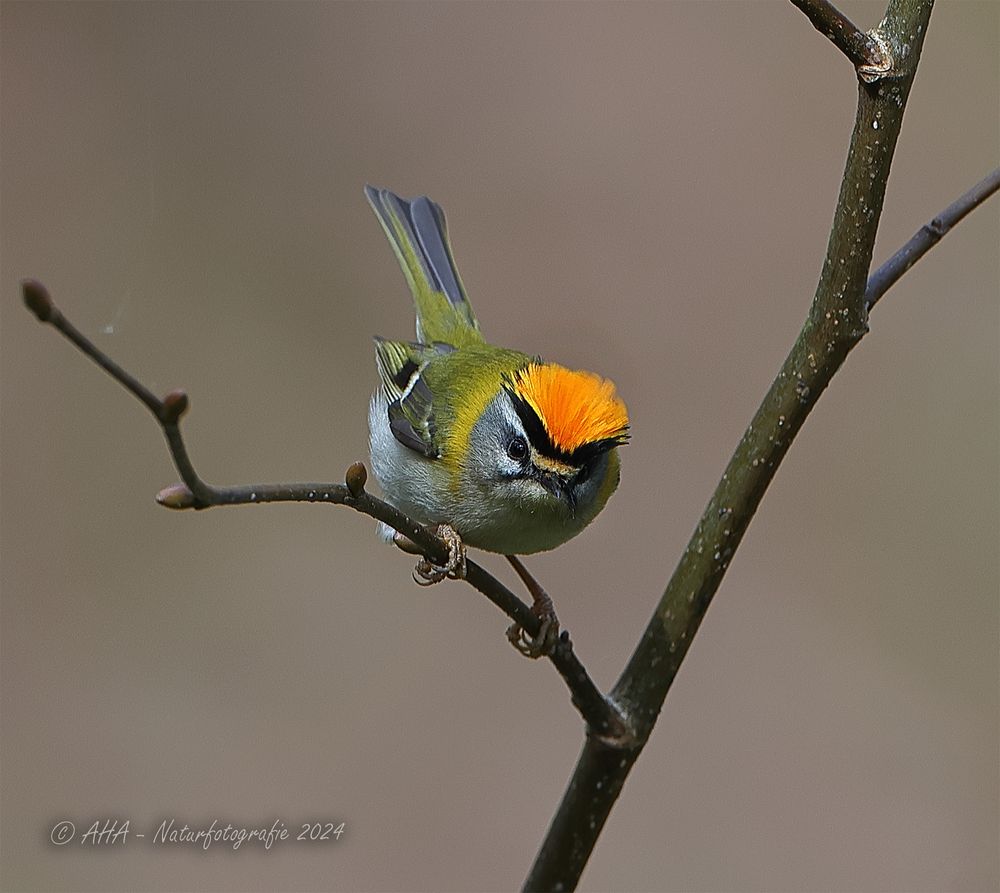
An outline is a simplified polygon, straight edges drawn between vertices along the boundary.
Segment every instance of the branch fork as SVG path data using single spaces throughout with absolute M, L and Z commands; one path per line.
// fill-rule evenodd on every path
M 827 0 L 792 0 L 793 4 L 808 17 L 816 29 L 830 40 L 850 60 L 862 82 L 871 84 L 893 73 L 893 54 L 879 29 L 864 32 Z
M 885 20 L 874 31 L 863 33 L 827 0 L 791 0 L 851 61 L 863 86 L 893 78 L 888 88 L 860 89 L 858 111 L 823 272 L 805 325 L 730 461 L 622 676 L 608 696 L 599 690 L 578 658 L 565 629 L 549 643 L 544 653 L 563 678 L 588 730 L 579 762 L 524 886 L 527 890 L 574 889 L 632 766 L 647 742 L 667 694 L 734 553 L 789 446 L 825 387 L 867 330 L 867 314 L 885 292 L 966 215 L 1000 189 L 1000 169 L 996 169 L 927 224 L 874 273 L 870 273 L 871 257 L 890 165 L 931 10 L 932 0 L 890 0 Z M 189 406 L 185 393 L 176 390 L 159 399 L 100 351 L 65 319 L 39 281 L 23 282 L 24 302 L 40 321 L 51 324 L 146 405 L 162 427 L 182 482 L 161 490 L 156 501 L 171 509 L 204 509 L 212 506 L 281 501 L 325 502 L 345 505 L 386 523 L 410 541 L 428 561 L 443 565 L 449 556 L 446 542 L 366 490 L 367 472 L 362 462 L 348 467 L 344 484 L 280 484 L 219 488 L 203 483 L 192 467 L 180 432 L 180 420 Z M 530 638 L 537 640 L 542 630 L 541 616 L 474 561 L 468 561 L 466 580 L 502 610 Z
M 783 410 L 777 409 L 771 424 L 754 419 L 710 502 L 654 616 L 629 665 L 610 695 L 601 693 L 577 657 L 568 632 L 563 630 L 545 652 L 569 688 L 572 702 L 586 723 L 586 740 L 577 769 L 525 885 L 527 889 L 573 888 L 635 760 L 645 744 L 667 692 L 757 504 L 818 393 L 813 379 L 819 368 L 816 352 L 808 350 L 794 362 L 790 355 L 771 390 L 786 380 L 791 398 Z M 346 470 L 344 483 L 272 484 L 222 488 L 210 486 L 198 477 L 188 457 L 179 424 L 190 405 L 186 393 L 176 389 L 160 400 L 81 334 L 56 307 L 44 285 L 30 278 L 21 283 L 25 305 L 41 322 L 50 324 L 147 406 L 163 430 L 182 481 L 162 489 L 155 497 L 159 505 L 176 510 L 200 510 L 214 506 L 287 501 L 339 503 L 385 523 L 415 544 L 418 552 L 434 563 L 446 562 L 448 544 L 408 516 L 367 492 L 367 468 L 357 461 Z M 868 279 L 864 292 L 864 310 L 873 306 L 888 289 L 965 216 L 1000 189 L 999 167 L 930 221 Z M 531 639 L 537 640 L 543 628 L 539 615 L 476 562 L 469 560 L 465 580 L 495 604 Z M 727 546 L 705 566 L 704 538 L 717 532 Z M 772 454 L 762 461 L 756 437 L 767 430 Z M 769 394 L 758 416 L 772 398 Z M 748 498 L 754 500 L 747 515 Z

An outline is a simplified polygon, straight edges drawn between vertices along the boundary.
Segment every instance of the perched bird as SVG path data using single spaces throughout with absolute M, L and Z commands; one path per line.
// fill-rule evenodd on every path
M 628 439 L 628 414 L 611 381 L 589 372 L 572 370 L 514 350 L 492 346 L 484 340 L 452 256 L 442 209 L 425 195 L 407 201 L 388 190 L 365 187 L 366 194 L 394 250 L 414 298 L 416 313 L 416 342 L 374 339 L 379 385 L 371 400 L 369 418 L 372 469 L 389 502 L 416 520 L 435 527 L 450 544 L 452 559 L 445 568 L 422 563 L 417 572 L 427 583 L 463 573 L 465 545 L 511 556 L 551 550 L 581 532 L 602 509 L 620 481 L 618 447 Z

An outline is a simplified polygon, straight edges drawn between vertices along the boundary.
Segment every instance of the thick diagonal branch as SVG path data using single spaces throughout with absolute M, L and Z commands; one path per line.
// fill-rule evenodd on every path
M 617 749 L 589 736 L 566 791 L 525 884 L 525 890 L 574 890 L 624 782 L 649 736 L 688 649 L 765 492 L 793 440 L 824 389 L 867 330 L 866 287 L 890 166 L 931 13 L 932 0 L 890 0 L 879 38 L 901 61 L 890 77 L 872 86 L 860 80 L 857 114 L 821 277 L 805 325 L 738 445 L 629 662 L 611 694 L 639 735 L 633 747 Z

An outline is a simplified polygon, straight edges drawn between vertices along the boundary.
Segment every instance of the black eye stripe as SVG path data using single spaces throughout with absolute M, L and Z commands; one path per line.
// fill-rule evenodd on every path
M 533 408 L 528 402 L 508 388 L 507 392 L 513 407 L 532 445 L 538 452 L 551 458 L 563 458 L 560 453 L 551 442 L 547 432 L 541 420 Z
M 552 442 L 543 423 L 531 405 L 511 389 L 506 387 L 507 393 L 528 437 L 531 444 L 537 452 L 549 458 L 556 459 L 578 468 L 582 467 L 592 462 L 602 454 L 612 448 L 625 444 L 629 436 L 625 433 L 585 444 L 572 451 L 561 450 Z

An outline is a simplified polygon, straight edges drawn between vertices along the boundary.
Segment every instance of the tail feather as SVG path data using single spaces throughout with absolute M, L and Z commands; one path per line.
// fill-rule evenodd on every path
M 478 325 L 453 258 L 448 238 L 445 217 L 441 207 L 424 195 L 407 201 L 389 190 L 365 186 L 365 193 L 392 246 L 412 292 L 416 307 L 418 340 L 425 343 L 467 341 L 470 335 L 479 341 Z

